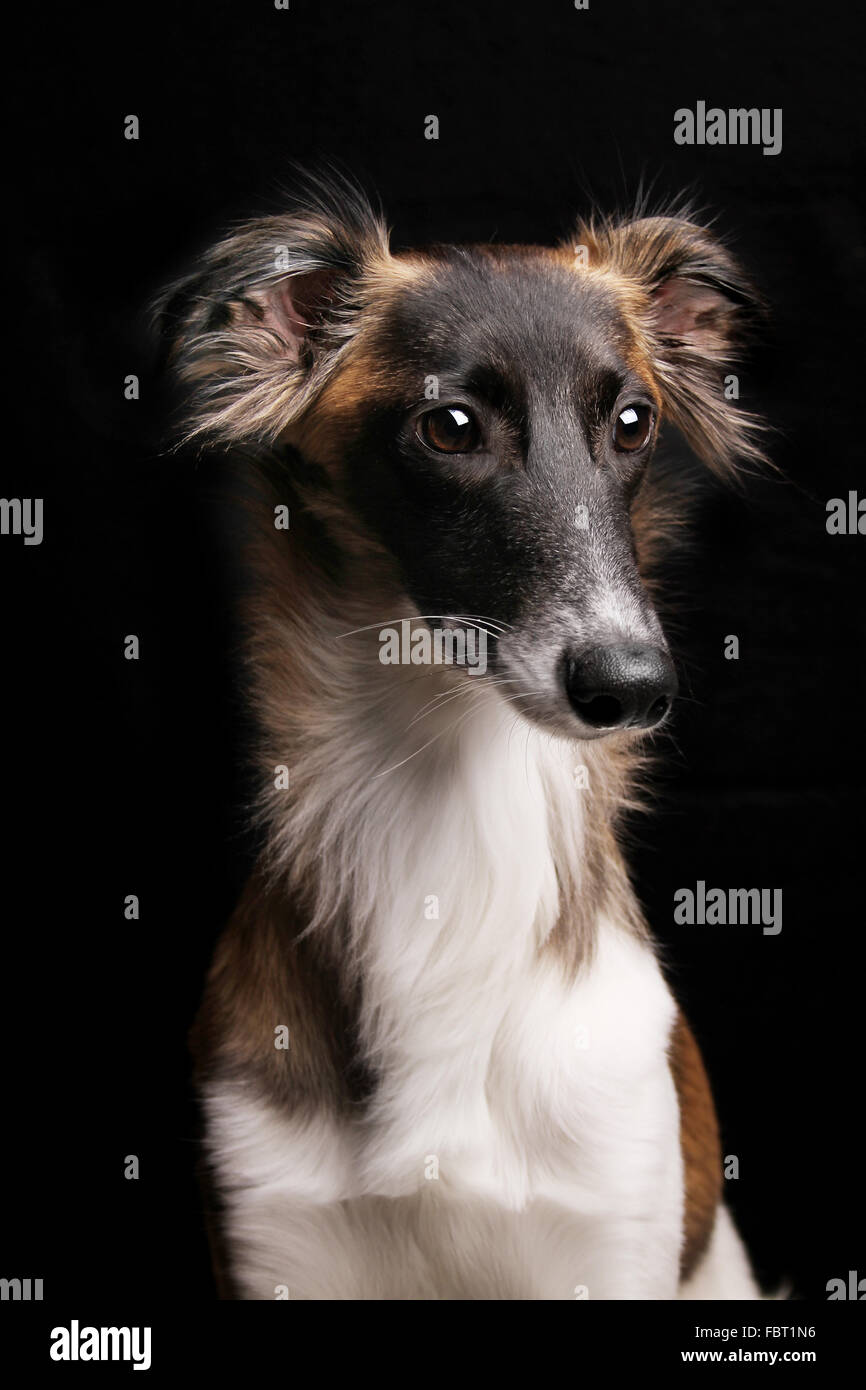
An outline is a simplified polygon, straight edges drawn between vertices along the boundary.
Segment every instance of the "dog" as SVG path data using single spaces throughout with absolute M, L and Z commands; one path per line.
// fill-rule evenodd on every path
M 562 246 L 446 245 L 393 253 L 381 214 L 348 179 L 316 179 L 286 212 L 241 225 L 161 297 L 160 324 L 184 398 L 186 440 L 231 453 L 240 480 L 245 680 L 256 725 L 258 863 L 218 944 L 192 1034 L 221 1297 L 248 1299 L 732 1299 L 761 1297 L 745 1249 L 723 1202 L 717 1119 L 699 1050 L 664 978 L 619 847 L 621 813 L 633 803 L 648 747 L 669 716 L 678 682 L 654 598 L 659 560 L 683 519 L 676 472 L 653 457 L 663 424 L 673 425 L 705 466 L 728 478 L 761 454 L 759 421 L 726 396 L 722 378 L 760 311 L 758 294 L 724 244 L 686 209 L 585 220 Z

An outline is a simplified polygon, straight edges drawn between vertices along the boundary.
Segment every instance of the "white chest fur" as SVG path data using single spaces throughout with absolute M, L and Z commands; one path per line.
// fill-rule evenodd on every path
M 579 866 L 584 831 L 573 749 L 483 713 L 484 719 L 376 784 L 352 776 L 334 800 L 343 825 L 332 826 L 332 853 L 352 906 L 354 960 L 364 979 L 363 1046 L 379 1077 L 374 1103 L 351 1121 L 329 1113 L 282 1116 L 232 1083 L 208 1094 L 209 1145 L 226 1198 L 235 1275 L 246 1297 L 273 1298 L 278 1287 L 307 1298 L 667 1298 L 675 1296 L 683 1201 L 677 1101 L 665 1056 L 675 1008 L 650 949 L 608 918 L 598 921 L 595 952 L 573 981 L 553 954 L 538 951 L 559 916 L 559 878 L 553 855 L 554 825 L 567 820 L 574 863 Z

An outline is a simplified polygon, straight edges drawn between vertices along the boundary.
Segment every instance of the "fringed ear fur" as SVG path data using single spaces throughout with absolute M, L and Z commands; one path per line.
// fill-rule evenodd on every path
M 387 227 L 356 186 L 339 180 L 316 182 L 297 210 L 285 216 L 267 217 L 244 225 L 205 254 L 196 272 L 166 289 L 155 306 L 155 319 L 174 369 L 189 388 L 186 437 L 226 443 L 249 441 L 271 445 L 304 409 L 330 375 L 357 325 L 360 286 L 365 274 L 389 260 Z
M 742 409 L 724 382 L 739 349 L 764 314 L 763 302 L 734 258 L 712 234 L 686 217 L 659 216 L 616 222 L 589 221 L 578 225 L 578 241 L 588 249 L 587 269 L 608 274 L 622 293 L 628 319 L 643 337 L 666 414 L 679 428 L 696 454 L 718 473 L 731 477 L 738 461 L 767 462 L 760 441 L 765 429 L 760 420 Z

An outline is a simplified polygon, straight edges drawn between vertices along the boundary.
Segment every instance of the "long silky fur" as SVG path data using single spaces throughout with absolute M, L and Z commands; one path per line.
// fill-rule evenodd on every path
M 272 915 L 285 911 L 288 928 L 265 926 L 274 957 L 261 967 L 270 980 L 308 948 L 333 976 L 342 1008 L 364 994 L 352 1036 L 383 1086 L 370 1102 L 376 1135 L 364 1160 L 366 1177 L 402 1183 L 413 1114 L 399 1111 L 404 1083 L 416 1076 L 418 1113 L 439 1115 L 439 1085 L 429 1059 L 444 1051 L 456 1091 L 469 1090 L 458 1055 L 462 1047 L 479 1097 L 484 1095 L 484 1063 L 463 998 L 453 998 L 453 980 L 472 980 L 482 1010 L 493 1005 L 529 960 L 556 999 L 593 959 L 600 922 L 615 923 L 608 938 L 641 944 L 649 970 L 656 969 L 618 840 L 623 816 L 638 804 L 648 747 L 615 738 L 580 745 L 590 784 L 577 812 L 567 771 L 567 742 L 523 723 L 527 754 L 519 788 L 528 808 L 520 827 L 531 837 L 524 864 L 508 805 L 520 799 L 511 743 L 501 739 L 499 694 L 483 677 L 460 697 L 466 677 L 444 666 L 427 674 L 433 702 L 459 698 L 469 722 L 451 727 L 439 762 L 414 757 L 425 741 L 417 723 L 418 697 L 402 671 L 386 686 L 376 652 L 352 636 L 378 613 L 384 623 L 418 618 L 387 551 L 358 524 L 303 456 L 304 430 L 316 430 L 316 408 L 363 343 L 382 286 L 414 273 L 419 263 L 391 257 L 384 220 L 352 185 L 318 183 L 287 213 L 243 225 L 205 255 L 196 274 L 171 286 L 156 307 L 160 328 L 187 396 L 184 439 L 195 444 L 254 447 L 245 457 L 250 587 L 245 600 L 247 672 L 260 735 L 253 754 L 260 791 L 254 811 L 265 844 L 253 895 Z M 588 264 L 574 271 L 606 280 L 641 339 L 665 416 L 713 471 L 731 478 L 739 460 L 760 461 L 759 422 L 725 399 L 719 385 L 732 355 L 723 341 L 747 331 L 753 292 L 731 257 L 698 226 L 680 215 L 582 221 L 576 237 L 589 248 Z M 415 857 L 423 867 L 445 863 L 473 877 L 472 890 L 426 946 L 404 930 L 416 884 L 407 885 L 405 867 Z M 633 532 L 642 575 L 650 584 L 680 523 L 672 475 L 652 466 L 633 503 Z M 726 298 L 701 352 L 660 329 L 655 295 L 673 274 Z M 242 1071 L 239 1045 L 226 1039 L 237 1008 L 230 986 L 210 1013 L 212 1075 L 231 1084 L 276 1065 L 250 1045 Z M 273 303 L 298 278 L 317 272 L 333 280 L 327 308 L 300 347 L 282 327 Z M 291 546 L 273 527 L 273 505 L 288 498 L 334 541 L 341 563 L 332 573 L 301 526 Z M 422 813 L 427 795 L 448 797 L 459 762 L 463 822 L 429 827 Z M 250 906 L 219 968 L 225 976 L 244 964 L 237 934 L 255 933 L 255 914 Z M 505 765 L 487 768 L 475 743 L 484 739 Z M 531 1158 L 544 1147 L 543 1125 L 524 1139 Z M 290 768 L 290 796 L 273 784 L 277 764 Z M 518 1200 L 527 1165 L 510 1175 Z M 406 1025 L 405 1000 L 412 999 L 411 1028 Z

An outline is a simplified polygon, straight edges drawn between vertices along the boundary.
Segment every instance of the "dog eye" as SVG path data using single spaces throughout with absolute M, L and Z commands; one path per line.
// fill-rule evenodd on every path
M 439 452 L 448 453 L 467 453 L 473 451 L 479 447 L 481 440 L 480 428 L 471 414 L 459 407 L 445 407 L 429 412 L 422 417 L 418 427 L 420 436 L 428 446 Z
M 644 446 L 651 436 L 653 425 L 653 412 L 648 406 L 638 404 L 626 406 L 619 414 L 614 425 L 614 445 L 617 450 L 623 452 L 635 452 Z

